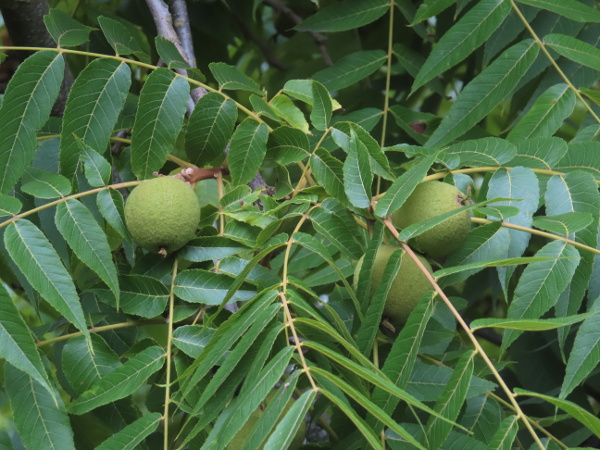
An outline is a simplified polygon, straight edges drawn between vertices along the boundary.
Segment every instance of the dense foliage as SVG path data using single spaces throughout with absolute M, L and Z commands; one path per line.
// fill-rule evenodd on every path
M 345 449 L 368 448 L 486 449 L 591 447 L 600 435 L 600 252 L 598 244 L 600 209 L 599 9 L 592 0 L 445 0 L 417 2 L 390 0 L 191 1 L 188 5 L 198 67 L 192 69 L 173 43 L 159 35 L 144 1 L 59 0 L 44 21 L 58 47 L 34 51 L 9 81 L 0 110 L 0 360 L 4 390 L 0 394 L 0 448 L 60 449 L 187 448 L 223 449 L 272 395 L 245 448 L 286 449 L 306 419 L 307 446 Z M 138 248 L 125 227 L 123 209 L 129 191 L 145 179 L 189 168 L 202 209 L 197 238 L 167 257 Z M 400 267 L 400 251 L 392 254 L 379 285 L 369 286 L 374 258 L 381 243 L 395 243 L 416 259 L 407 241 L 467 209 L 473 226 L 464 243 L 448 257 L 432 259 L 431 287 L 403 326 L 391 323 L 383 313 L 385 298 Z M 424 179 L 454 184 L 471 199 L 466 206 L 399 230 L 389 218 Z M 75 76 L 63 117 L 49 117 L 67 64 Z M 199 102 L 191 104 L 190 88 L 199 88 Z M 361 256 L 360 278 L 353 273 Z

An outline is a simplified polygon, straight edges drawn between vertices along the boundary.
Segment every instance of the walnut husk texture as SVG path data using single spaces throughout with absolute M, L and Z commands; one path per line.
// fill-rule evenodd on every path
M 393 214 L 392 219 L 395 226 L 403 228 L 418 222 L 429 219 L 464 206 L 465 196 L 454 186 L 450 184 L 436 181 L 427 181 L 419 184 L 400 209 Z M 464 211 L 448 219 L 413 239 L 409 242 L 414 248 L 432 258 L 444 257 L 456 251 L 463 243 L 471 228 L 470 211 Z
M 162 252 L 171 253 L 179 249 L 189 242 L 195 235 L 200 218 L 200 206 L 196 194 L 192 188 L 182 180 L 172 177 L 164 176 L 145 181 L 136 187 L 130 194 L 125 206 L 125 219 L 127 227 L 132 237 L 138 245 L 147 250 L 154 253 Z
M 383 313 L 390 318 L 392 323 L 396 325 L 403 325 L 422 297 L 433 288 L 427 277 L 407 252 L 402 252 L 400 267 L 388 293 Z M 377 252 L 372 270 L 371 281 L 371 297 L 381 283 L 386 265 L 391 256 L 399 247 L 394 245 L 382 244 Z M 418 259 L 431 274 L 433 268 L 424 256 L 417 255 Z M 364 257 L 359 260 L 355 272 L 355 285 L 358 279 Z

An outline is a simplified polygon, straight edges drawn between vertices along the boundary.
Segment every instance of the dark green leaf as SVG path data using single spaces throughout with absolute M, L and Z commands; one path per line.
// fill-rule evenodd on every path
M 249 91 L 262 96 L 264 93 L 256 82 L 235 67 L 222 62 L 214 62 L 209 64 L 209 69 L 219 84 L 222 90 L 238 90 Z
M 37 169 L 33 167 L 29 167 L 26 171 L 22 179 L 21 190 L 26 193 L 39 198 L 51 199 L 66 196 L 71 192 L 71 184 L 68 179 L 63 176 L 58 174 Z
M 95 29 L 82 24 L 63 11 L 55 8 L 51 8 L 48 14 L 44 16 L 44 23 L 48 31 L 59 47 L 70 47 L 80 45 L 88 41 L 90 32 Z
M 86 341 L 83 336 L 77 336 L 69 340 L 62 350 L 62 357 L 61 362 L 63 371 L 71 387 L 75 393 L 80 394 L 91 388 L 92 385 L 97 382 L 104 376 L 111 372 L 121 365 L 118 355 L 114 352 L 102 337 L 98 334 L 91 334 L 91 348 Z M 93 348 L 93 354 L 89 349 Z
M 524 140 L 532 138 L 550 137 L 561 127 L 565 119 L 569 117 L 574 110 L 576 98 L 575 93 L 565 84 L 558 84 L 550 88 L 540 96 L 521 120 L 516 125 L 506 138 L 510 140 Z
M 237 117 L 237 107 L 234 101 L 216 93 L 207 93 L 198 102 L 189 120 L 185 140 L 186 153 L 191 163 L 201 166 L 211 165 L 214 161 L 219 165 L 225 157 L 225 149 L 231 137 Z
M 89 338 L 89 334 L 79 298 L 71 277 L 63 265 L 58 255 L 44 234 L 32 223 L 25 219 L 21 219 L 7 226 L 4 237 L 6 249 L 13 260 L 22 272 L 27 274 L 29 283 L 40 293 L 42 297 L 64 316 Z
M 433 154 L 425 158 L 414 165 L 395 180 L 383 196 L 378 200 L 374 211 L 377 216 L 381 217 L 385 217 L 391 214 L 400 208 L 413 191 L 416 186 L 424 179 L 432 165 L 437 160 L 437 154 Z
M 600 71 L 600 50 L 596 47 L 585 42 L 569 36 L 561 34 L 547 34 L 543 40 L 545 45 L 550 47 L 561 55 L 573 61 L 596 70 L 596 71 Z
M 158 316 L 164 311 L 169 298 L 169 292 L 166 286 L 156 279 L 147 276 L 133 275 L 125 275 L 119 278 L 121 290 L 120 308 L 127 313 L 149 318 Z
M 153 346 L 141 351 L 113 371 L 109 373 L 92 385 L 92 387 L 72 402 L 69 406 L 69 411 L 71 414 L 80 415 L 98 407 L 115 401 L 130 395 L 142 386 L 146 381 L 148 377 L 157 371 L 163 366 L 165 362 L 164 358 L 165 354 L 163 349 L 157 346 Z
M 368 152 L 365 146 L 358 139 L 355 132 L 352 131 L 348 150 L 349 154 L 344 163 L 343 171 L 344 177 L 344 190 L 351 204 L 358 208 L 369 208 L 371 200 L 371 187 L 373 180 L 373 175 L 370 164 Z
M 310 117 L 314 127 L 318 130 L 324 130 L 328 128 L 332 113 L 332 105 L 331 98 L 328 91 L 322 84 L 315 80 L 312 85 L 313 108 Z
M 74 199 L 69 199 L 57 206 L 55 218 L 56 226 L 78 258 L 98 275 L 107 285 L 118 300 L 119 296 L 119 287 L 116 268 L 112 260 L 112 254 L 105 234 L 98 224 L 89 210 L 80 202 Z
M 157 52 L 162 59 L 169 69 L 189 69 L 190 67 L 186 60 L 179 52 L 173 42 L 169 40 L 162 36 L 157 36 L 155 39 L 155 44 Z
M 574 21 L 585 22 L 600 22 L 600 12 L 578 1 L 565 2 L 560 0 L 517 0 L 521 3 L 550 11 L 565 17 Z
M 189 85 L 184 79 L 165 68 L 159 68 L 149 75 L 141 91 L 138 110 L 132 132 L 131 161 L 133 171 L 139 179 L 149 178 L 153 173 L 161 168 L 174 145 L 181 128 L 189 96 Z
M 20 178 L 33 159 L 38 145 L 36 138 L 36 133 L 44 124 L 47 120 L 59 91 L 64 72 L 64 59 L 60 53 L 53 51 L 42 51 L 34 54 L 21 63 L 9 82 L 5 92 L 0 110 L 0 122 L 2 126 L 0 130 L 0 194 L 6 194 Z
M 463 60 L 485 42 L 505 19 L 511 11 L 511 7 L 509 1 L 484 0 L 477 3 L 455 24 L 445 33 L 434 47 L 416 77 L 412 88 L 413 92 L 438 75 L 454 66 Z
M 437 129 L 433 133 L 427 142 L 428 147 L 439 147 L 451 142 L 468 131 L 491 111 L 509 94 L 515 89 L 519 81 L 533 63 L 539 52 L 539 47 L 533 40 L 525 40 L 508 49 L 469 83 L 459 95 Z
M 79 165 L 79 157 L 81 149 L 76 137 L 99 154 L 103 154 L 109 142 L 109 138 L 125 102 L 131 82 L 131 71 L 128 65 L 116 60 L 102 58 L 94 60 L 84 68 L 75 81 L 72 87 L 66 104 L 61 135 L 60 148 L 60 163 L 61 173 L 69 178 L 73 177 Z
M 228 276 L 200 269 L 193 269 L 184 271 L 178 274 L 175 280 L 174 292 L 179 297 L 187 301 L 195 303 L 204 303 L 210 305 L 218 305 L 222 303 L 226 296 L 234 280 Z M 228 302 L 237 301 L 247 301 L 256 295 L 256 291 L 243 290 L 237 289 Z
M 228 157 L 231 174 L 233 183 L 237 185 L 247 183 L 253 179 L 260 167 L 266 154 L 266 145 L 268 137 L 268 126 L 264 123 L 260 123 L 248 117 L 237 127 L 232 137 Z
M 17 309 L 11 297 L 2 284 L 0 284 L 0 357 L 13 366 L 29 376 L 47 390 L 50 395 L 54 396 L 55 394 L 49 380 L 33 338 L 26 324 Z
M 22 207 L 22 203 L 16 198 L 11 196 L 3 195 L 5 194 L 0 194 L 0 217 L 10 216 L 14 216 L 20 212 Z
M 560 294 L 564 291 L 571 280 L 580 261 L 580 257 L 577 250 L 561 241 L 555 241 L 546 245 L 536 253 L 536 256 L 545 256 L 557 259 L 529 264 L 523 273 L 515 290 L 513 299 L 507 313 L 508 318 L 524 319 L 539 318 L 557 302 Z M 503 336 L 502 348 L 506 349 L 522 332 L 509 330 Z
M 343 57 L 332 66 L 315 73 L 312 78 L 320 82 L 330 91 L 336 91 L 353 85 L 377 71 L 385 62 L 387 58 L 387 54 L 382 50 L 365 50 L 352 53 Z
M 388 0 L 345 0 L 345 1 L 332 4 L 325 7 L 315 14 L 303 21 L 303 22 L 295 28 L 302 31 L 313 31 L 336 32 L 349 30 L 366 25 L 376 20 L 385 14 L 388 10 L 390 6 Z
M 62 449 L 66 450 L 75 449 L 73 438 L 73 433 L 66 410 L 58 393 L 51 394 L 36 381 L 28 375 L 8 364 L 4 364 L 5 385 L 11 387 L 6 392 L 10 401 L 13 419 L 22 441 L 26 448 L 33 450 Z
M 98 17 L 98 22 L 108 42 L 114 50 L 117 55 L 140 54 L 144 52 L 131 32 L 124 25 L 117 21 L 104 16 Z
M 85 175 L 91 187 L 98 187 L 110 184 L 111 166 L 107 160 L 88 145 L 83 142 L 79 137 L 75 136 L 80 148 L 81 154 L 81 160 L 83 163 Z
M 310 165 L 314 176 L 319 183 L 326 191 L 330 195 L 344 204 L 348 204 L 348 199 L 344 190 L 343 177 L 343 163 L 339 160 L 331 155 L 328 151 L 322 148 L 317 148 L 312 156 L 310 160 Z
M 145 438 L 156 430 L 161 423 L 162 415 L 159 413 L 150 413 L 141 417 L 124 428 L 103 442 L 100 446 L 96 447 L 96 450 L 112 450 L 117 448 L 121 450 L 134 450 Z

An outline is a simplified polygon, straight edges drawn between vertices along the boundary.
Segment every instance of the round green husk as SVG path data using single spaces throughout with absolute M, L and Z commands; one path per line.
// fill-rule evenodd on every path
M 422 297 L 431 290 L 432 286 L 427 277 L 407 253 L 403 252 L 401 259 L 401 265 L 388 293 L 383 313 L 390 318 L 392 323 L 396 325 L 403 325 Z M 376 289 L 381 282 L 386 265 L 393 252 L 400 248 L 397 246 L 384 244 L 378 249 L 372 269 L 371 282 L 371 295 L 374 295 Z M 357 263 L 354 276 L 355 288 L 357 285 L 364 256 Z M 433 269 L 426 258 L 421 255 L 417 255 L 418 259 L 431 274 Z
M 435 181 L 428 181 L 419 184 L 400 209 L 392 215 L 393 224 L 400 228 L 405 228 L 415 223 L 428 219 L 464 206 L 465 196 L 454 186 L 447 183 Z M 470 230 L 471 224 L 469 211 L 464 211 L 450 218 L 411 240 L 410 245 L 432 258 L 437 258 L 449 255 L 461 246 Z
M 182 247 L 194 237 L 200 218 L 200 207 L 196 193 L 188 184 L 178 178 L 163 176 L 146 181 L 137 186 L 131 193 L 125 205 L 125 221 L 130 234 L 139 246 L 155 253 L 161 251 L 171 253 Z

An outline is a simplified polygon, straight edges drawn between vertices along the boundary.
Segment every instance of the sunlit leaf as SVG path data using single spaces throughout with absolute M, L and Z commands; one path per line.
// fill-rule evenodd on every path
M 268 127 L 266 124 L 257 122 L 251 118 L 247 118 L 237 127 L 231 139 L 231 143 L 228 155 L 229 165 L 233 182 L 237 185 L 246 183 L 252 180 L 261 166 L 266 153 L 266 145 L 268 137 Z
M 60 145 L 60 163 L 61 173 L 69 178 L 73 177 L 79 165 L 81 147 L 76 137 L 99 154 L 103 154 L 108 145 L 110 136 L 120 113 L 124 106 L 126 98 L 131 82 L 131 71 L 128 65 L 116 60 L 100 58 L 89 63 L 79 75 L 71 88 L 65 109 Z
M 109 287 L 117 299 L 119 298 L 119 289 L 116 269 L 112 259 L 110 248 L 105 234 L 98 224 L 89 210 L 80 202 L 73 198 L 59 204 L 56 211 L 55 222 L 58 229 L 79 259 L 97 274 Z
M 189 120 L 185 138 L 186 153 L 191 162 L 199 166 L 209 165 L 216 161 L 221 162 L 225 157 L 225 149 L 231 137 L 237 116 L 237 108 L 234 101 L 216 93 L 207 93 L 197 103 Z
M 176 77 L 174 73 L 164 68 L 159 68 L 149 75 L 141 91 L 138 110 L 132 132 L 131 161 L 133 171 L 139 179 L 149 178 L 153 173 L 161 168 L 174 145 L 181 128 L 189 96 L 189 85 L 182 77 Z

